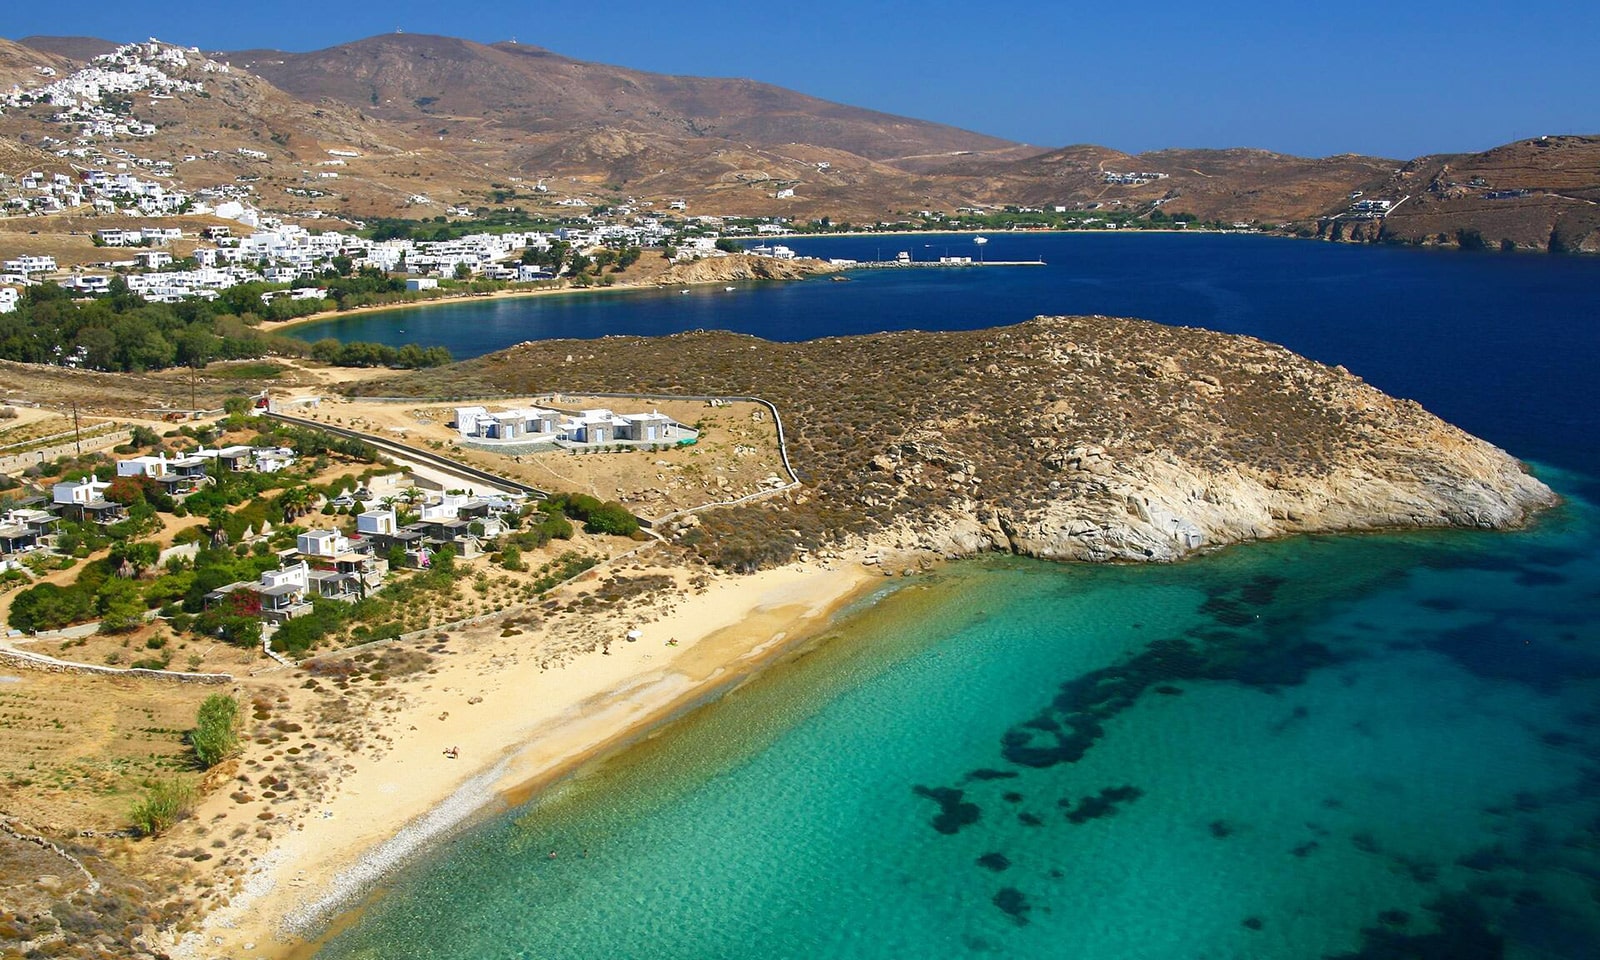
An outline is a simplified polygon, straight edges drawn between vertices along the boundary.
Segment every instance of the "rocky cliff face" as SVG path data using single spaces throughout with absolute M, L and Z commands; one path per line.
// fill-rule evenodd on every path
M 675 264 L 656 278 L 655 282 L 662 285 L 706 283 L 759 279 L 774 280 L 793 280 L 821 274 L 838 272 L 840 268 L 816 259 L 779 260 L 774 258 L 741 254 L 722 256 Z
M 1245 468 L 1208 469 L 1167 456 L 1143 455 L 1120 461 L 1100 446 L 1078 446 L 1059 452 L 1064 480 L 1057 496 L 1006 503 L 969 499 L 908 525 L 919 548 L 954 557 L 993 549 L 1049 559 L 1093 561 L 1173 561 L 1202 550 L 1245 541 L 1305 533 L 1447 526 L 1501 528 L 1520 526 L 1534 513 L 1557 502 L 1553 493 L 1504 452 L 1438 422 L 1439 448 L 1394 449 L 1382 460 L 1354 463 L 1319 477 L 1283 477 Z
M 1049 479 L 996 491 L 982 476 L 999 466 L 992 447 L 978 446 L 960 454 L 950 441 L 960 431 L 936 430 L 903 441 L 872 460 L 874 470 L 895 484 L 945 487 L 953 498 L 912 526 L 922 547 L 954 556 L 992 548 L 1045 558 L 1096 561 L 1170 561 L 1216 546 L 1299 533 L 1430 527 L 1508 528 L 1524 524 L 1535 513 L 1558 502 L 1554 493 L 1508 453 L 1431 415 L 1415 402 L 1393 399 L 1342 368 L 1325 367 L 1261 341 L 1190 331 L 1189 335 L 1220 340 L 1204 371 L 1193 368 L 1197 352 L 1168 352 L 1158 360 L 1108 356 L 1079 340 L 1047 335 L 1049 364 L 1059 370 L 1080 366 L 1121 368 L 1118 380 L 1168 398 L 1137 427 L 1102 441 L 1085 442 L 1051 428 L 1065 425 L 1060 416 L 1021 414 L 1030 426 L 1026 467 L 1043 467 Z M 1184 440 L 1166 445 L 1151 443 L 1151 426 L 1176 419 Z M 1253 380 L 1247 388 L 1222 370 L 1229 366 Z M 1077 320 L 1039 320 L 1060 330 Z M 1280 422 L 1266 419 L 1276 407 Z

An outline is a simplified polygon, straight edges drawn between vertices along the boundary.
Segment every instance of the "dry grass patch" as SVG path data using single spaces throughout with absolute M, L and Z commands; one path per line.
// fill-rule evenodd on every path
M 125 828 L 133 797 L 153 778 L 180 776 L 198 780 L 183 735 L 193 724 L 199 703 L 217 688 L 115 678 L 65 675 L 26 671 L 0 671 L 18 680 L 0 682 L 0 730 L 8 747 L 0 752 L 0 780 L 5 786 L 7 813 L 68 828 L 103 830 Z

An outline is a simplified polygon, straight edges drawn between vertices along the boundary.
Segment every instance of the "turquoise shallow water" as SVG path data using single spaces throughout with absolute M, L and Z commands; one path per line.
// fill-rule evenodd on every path
M 1061 957 L 1065 958 L 1590 957 L 1600 955 L 1600 835 L 1600 530 L 1595 507 L 1576 497 L 1532 531 L 1305 538 L 1244 548 L 1172 567 L 1074 567 L 1008 560 L 961 563 L 863 607 L 814 648 L 627 753 L 454 840 L 404 874 L 318 955 L 325 958 Z M 1546 471 L 1563 491 L 1590 488 L 1583 478 Z

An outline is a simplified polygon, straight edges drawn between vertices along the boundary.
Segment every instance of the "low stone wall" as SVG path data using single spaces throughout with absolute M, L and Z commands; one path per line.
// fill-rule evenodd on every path
M 140 668 L 124 669 L 71 662 L 11 649 L 0 649 L 0 665 L 28 670 L 53 673 L 136 678 L 178 683 L 216 685 L 231 683 L 234 679 L 231 674 L 190 673 Z
M 0 473 L 12 473 L 40 463 L 76 453 L 78 449 L 78 443 L 71 441 L 47 448 L 28 451 L 23 453 L 0 457 Z M 85 453 L 97 451 L 126 442 L 132 437 L 128 430 L 124 429 L 108 434 L 100 434 L 83 438 L 82 447 Z

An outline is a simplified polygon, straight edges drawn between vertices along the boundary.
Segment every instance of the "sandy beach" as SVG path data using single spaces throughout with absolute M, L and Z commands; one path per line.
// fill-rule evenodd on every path
M 419 308 L 447 304 L 457 304 L 499 299 L 512 299 L 567 294 L 576 294 L 648 289 L 659 289 L 660 284 L 648 281 L 616 283 L 610 286 L 575 287 L 570 285 L 532 289 L 510 289 L 481 294 L 465 294 L 457 296 L 446 296 L 403 302 L 358 307 L 347 310 L 326 310 L 302 317 L 272 323 L 268 329 L 275 333 L 311 323 L 369 314 Z
M 853 561 L 796 564 L 744 577 L 716 577 L 699 592 L 683 591 L 627 618 L 611 613 L 604 627 L 615 640 L 556 666 L 538 652 L 547 632 L 573 628 L 559 622 L 507 637 L 500 618 L 451 635 L 452 655 L 397 685 L 398 698 L 383 709 L 382 750 L 356 752 L 343 759 L 337 787 L 299 809 L 262 850 L 232 897 L 171 949 L 176 958 L 304 956 L 310 949 L 305 941 L 433 839 L 482 813 L 505 809 L 596 758 L 617 750 L 734 684 L 825 626 L 838 609 L 886 582 L 882 573 Z M 217 789 L 195 813 L 204 822 L 233 815 L 225 787 Z

